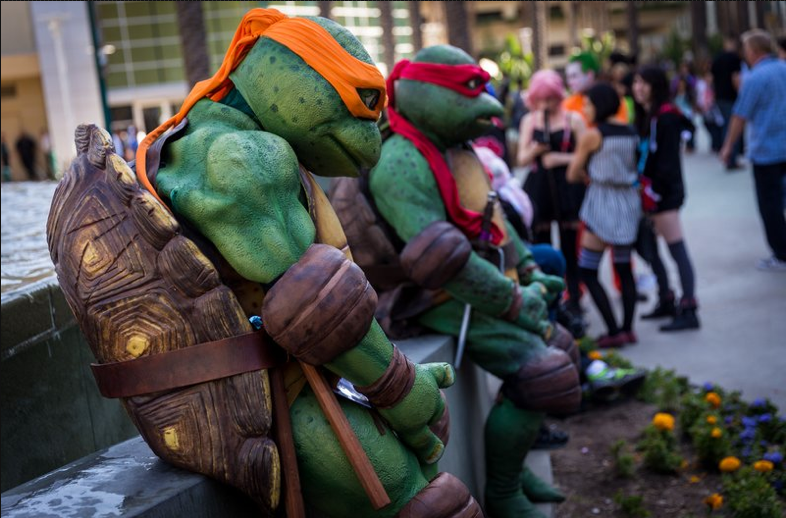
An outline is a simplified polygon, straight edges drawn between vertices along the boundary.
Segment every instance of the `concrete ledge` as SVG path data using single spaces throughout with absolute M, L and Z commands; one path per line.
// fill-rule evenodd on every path
M 139 436 L 125 442 L 88 456 L 2 494 L 2 516 L 18 518 L 119 516 L 148 518 L 232 516 L 241 518 L 259 515 L 254 504 L 238 491 L 201 476 L 175 468 L 158 459 Z M 478 500 L 482 502 L 485 466 L 483 456 L 483 426 L 492 402 L 493 393 L 486 373 L 470 362 L 465 362 L 453 387 L 446 391 L 451 411 L 451 437 L 439 468 L 452 473 L 464 481 Z M 432 335 L 398 343 L 399 347 L 414 361 L 421 363 L 445 361 L 452 363 L 456 345 L 450 337 Z M 536 452 L 528 457 L 527 464 L 542 478 L 551 481 L 551 467 L 548 452 Z M 542 510 L 551 517 L 551 506 L 544 506 Z

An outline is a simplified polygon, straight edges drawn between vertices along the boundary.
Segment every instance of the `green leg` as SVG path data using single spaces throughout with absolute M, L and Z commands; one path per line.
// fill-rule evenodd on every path
M 402 445 L 387 427 L 385 435 L 380 434 L 369 411 L 361 406 L 339 398 L 341 406 L 388 494 L 392 504 L 379 511 L 374 511 L 367 496 L 346 457 L 329 423 L 322 412 L 312 391 L 306 386 L 290 409 L 298 464 L 305 502 L 325 516 L 333 518 L 366 516 L 371 517 L 393 517 L 415 495 L 427 485 L 428 481 L 415 455 Z M 436 474 L 436 466 L 428 468 Z
M 530 501 L 559 501 L 561 494 L 527 470 L 522 470 L 523 463 L 542 423 L 543 414 L 518 408 L 506 399 L 492 409 L 486 424 L 486 464 L 487 468 L 486 511 L 490 517 L 538 517 L 543 516 Z M 547 347 L 540 337 L 506 321 L 473 310 L 468 333 L 466 353 L 474 362 L 489 372 L 502 379 L 516 373 L 521 366 Z M 419 320 L 423 325 L 442 333 L 458 336 L 464 307 L 462 303 L 452 300 L 429 311 Z
M 486 424 L 485 433 L 486 470 L 485 511 L 490 518 L 545 518 L 523 493 L 520 479 L 524 460 L 536 436 L 543 419 L 543 414 L 517 408 L 506 398 L 492 408 Z

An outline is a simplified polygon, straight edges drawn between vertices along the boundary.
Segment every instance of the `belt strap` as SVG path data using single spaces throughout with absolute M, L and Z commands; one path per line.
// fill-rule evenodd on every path
M 247 372 L 270 368 L 284 364 L 287 360 L 286 353 L 269 339 L 262 330 L 250 333 L 130 360 L 100 364 L 91 364 L 92 371 L 102 395 L 108 398 L 119 398 L 130 397 L 178 388 L 223 378 Z

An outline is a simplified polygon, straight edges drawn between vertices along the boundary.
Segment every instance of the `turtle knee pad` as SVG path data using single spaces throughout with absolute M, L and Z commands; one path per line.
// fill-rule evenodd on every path
M 580 353 L 572 333 L 559 323 L 555 323 L 554 331 L 548 343 L 548 345 L 564 351 L 570 358 L 574 365 L 578 368 L 580 360 Z
M 397 518 L 483 518 L 483 513 L 479 505 L 462 482 L 454 476 L 445 472 L 441 473 L 407 503 L 397 514 Z
M 313 244 L 296 264 L 290 267 L 267 294 L 263 303 L 262 316 L 268 334 L 289 353 L 301 360 L 312 365 L 321 365 L 330 361 L 340 354 L 356 346 L 370 329 L 377 303 L 377 296 L 361 269 L 336 248 L 322 244 Z
M 517 407 L 528 410 L 560 414 L 566 414 L 576 411 L 580 404 L 582 396 L 577 369 L 567 353 L 554 347 L 547 347 L 543 354 L 527 362 L 514 374 L 508 377 L 503 384 L 502 391 L 503 395 L 510 399 Z
M 470 242 L 467 238 L 457 227 L 445 221 L 438 221 L 429 225 L 420 233 L 409 241 L 402 251 L 400 258 L 401 264 L 407 276 L 419 285 L 429 289 L 438 289 L 451 280 L 463 269 L 469 259 L 472 249 Z

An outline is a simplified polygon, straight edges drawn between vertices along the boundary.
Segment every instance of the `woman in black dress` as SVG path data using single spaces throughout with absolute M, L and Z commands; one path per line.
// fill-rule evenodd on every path
M 675 305 L 674 294 L 669 290 L 668 277 L 658 254 L 656 240 L 644 234 L 640 240 L 640 253 L 652 266 L 659 284 L 659 302 L 654 312 L 643 318 L 674 317 L 672 323 L 660 327 L 661 331 L 675 331 L 700 328 L 695 295 L 695 278 L 692 263 L 685 244 L 680 220 L 679 211 L 685 200 L 685 189 L 682 175 L 681 156 L 682 133 L 686 131 L 694 132 L 693 124 L 669 100 L 670 92 L 667 77 L 661 69 L 654 67 L 644 67 L 634 77 L 633 92 L 636 103 L 636 123 L 641 142 L 640 170 L 643 182 L 649 193 L 650 207 L 645 206 L 648 216 L 646 223 L 651 223 L 656 233 L 665 239 L 671 255 L 678 267 L 682 289 L 682 295 L 679 305 Z

